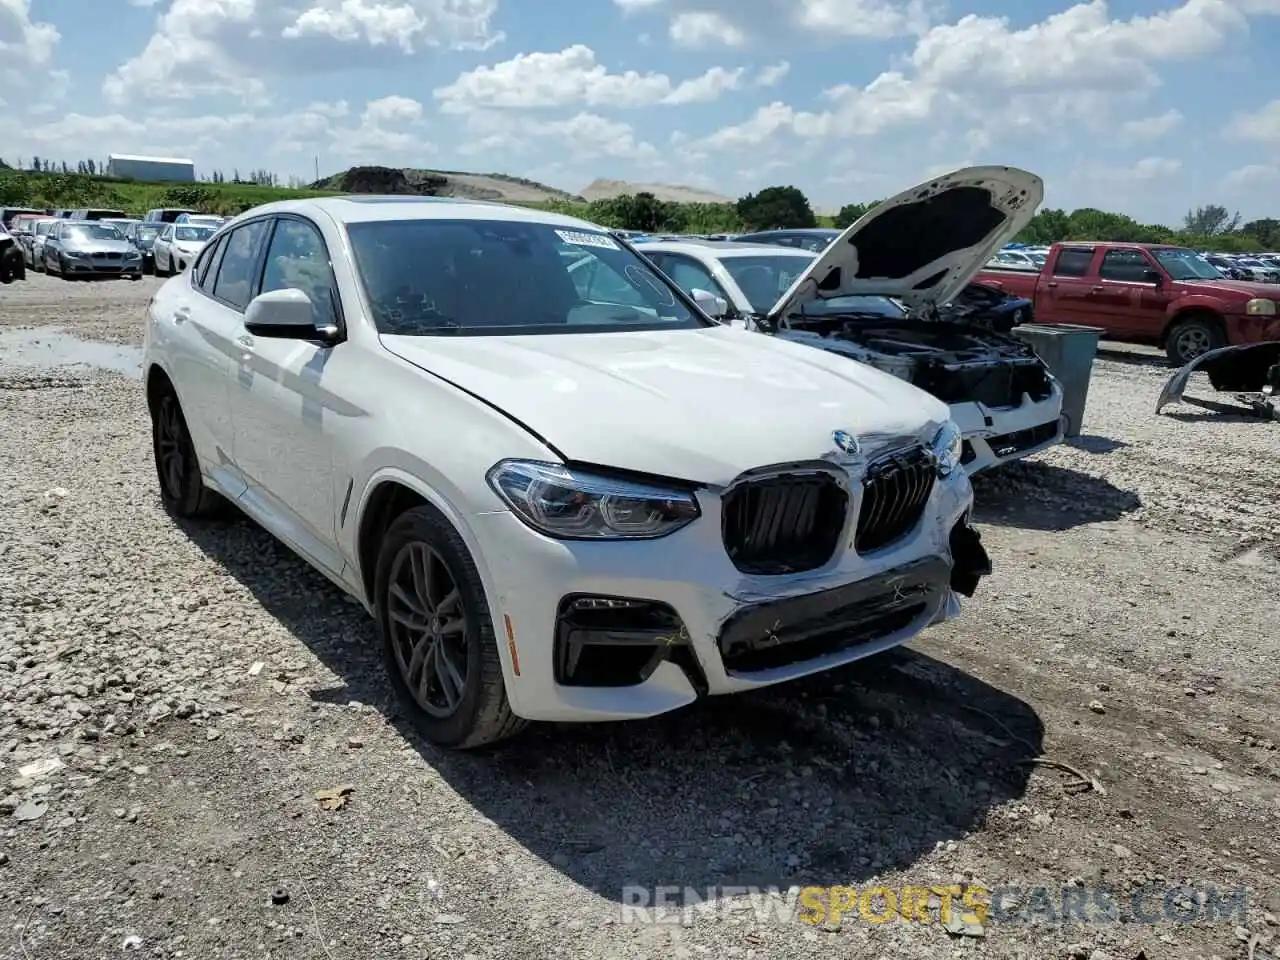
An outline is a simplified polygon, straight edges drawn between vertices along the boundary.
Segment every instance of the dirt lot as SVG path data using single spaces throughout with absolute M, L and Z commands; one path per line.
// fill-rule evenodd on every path
M 1084 439 L 978 483 L 979 518 L 997 570 L 961 618 L 903 650 L 839 673 L 754 696 L 710 702 L 652 723 L 539 729 L 487 755 L 443 755 L 414 738 L 387 700 L 366 615 L 249 522 L 179 529 L 159 508 L 141 390 L 131 371 L 153 280 L 82 285 L 39 277 L 0 289 L 0 931 L 3 955 L 34 960 L 138 955 L 197 958 L 801 958 L 1269 958 L 1280 930 L 1280 644 L 1276 640 L 1280 529 L 1280 426 L 1193 412 L 1156 418 L 1150 411 L 1166 370 L 1151 353 L 1130 350 L 1097 363 Z M 1023 898 L 977 927 L 949 932 L 937 924 L 866 921 L 856 910 L 822 926 L 775 921 L 746 903 L 655 925 L 624 917 L 625 887 L 951 885 L 1020 886 Z M 1127 922 L 1053 922 L 1033 889 L 1089 891 L 1109 885 Z M 15 335 L 22 326 L 56 326 L 116 348 L 84 347 L 75 356 L 122 372 L 55 366 L 72 348 L 48 335 Z M 1213 912 L 1197 895 L 1248 887 L 1244 910 Z M 1038 755 L 1093 776 L 1101 789 L 1078 790 L 1072 772 L 1024 762 Z M 350 785 L 343 809 L 321 809 L 315 791 Z M 1156 923 L 1128 915 L 1134 888 Z

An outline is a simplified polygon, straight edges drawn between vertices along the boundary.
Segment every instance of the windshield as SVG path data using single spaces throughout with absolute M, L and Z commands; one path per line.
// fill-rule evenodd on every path
M 180 226 L 175 228 L 174 236 L 176 241 L 189 242 L 201 242 L 206 241 L 211 237 L 214 232 L 214 228 L 210 226 L 200 226 Z
M 1192 250 L 1176 248 L 1157 248 L 1152 251 L 1158 261 L 1174 280 L 1215 279 L 1223 279 L 1221 272 L 1201 256 Z
M 158 235 L 159 229 L 154 227 L 142 226 L 137 229 L 137 238 L 142 241 L 151 240 L 155 239 Z
M 888 297 L 873 295 L 853 295 L 807 302 L 788 318 L 791 323 L 803 322 L 804 318 L 817 318 L 848 314 L 878 316 L 894 319 L 903 319 L 907 314 L 902 305 Z
M 798 255 L 766 255 L 723 257 L 719 261 L 739 288 L 755 313 L 764 314 L 769 312 L 800 275 L 811 266 L 814 257 Z
M 51 221 L 40 221 L 35 224 L 34 231 L 36 236 L 49 234 L 52 228 L 56 223 L 57 221 L 49 220 Z
M 426 219 L 348 223 L 347 231 L 378 332 L 405 335 L 466 335 L 580 333 L 626 330 L 691 329 L 709 324 L 687 307 L 645 259 L 624 248 L 604 231 L 559 228 L 550 224 L 508 221 Z
M 69 239 L 81 241 L 98 240 L 123 240 L 123 236 L 118 229 L 111 225 L 98 223 L 90 225 L 76 225 L 67 228 L 66 235 Z

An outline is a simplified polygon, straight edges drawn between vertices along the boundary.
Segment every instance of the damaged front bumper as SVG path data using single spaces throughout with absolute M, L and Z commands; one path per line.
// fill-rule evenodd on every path
M 1157 401 L 1155 411 L 1158 415 L 1167 405 L 1182 402 L 1217 412 L 1230 413 L 1249 412 L 1265 419 L 1280 420 L 1280 342 L 1270 341 L 1224 347 L 1204 353 L 1175 372 L 1166 383 Z M 1197 372 L 1206 373 L 1215 392 L 1233 394 L 1236 406 L 1214 401 L 1184 396 L 1185 391 L 1192 375 Z
M 960 471 L 938 485 L 926 516 L 904 539 L 863 556 L 848 548 L 828 566 L 806 573 L 770 576 L 744 575 L 733 566 L 721 541 L 720 507 L 714 495 L 705 498 L 701 520 L 662 540 L 621 543 L 562 542 L 534 536 L 509 512 L 474 517 L 493 622 L 508 633 L 499 647 L 510 668 L 508 696 L 517 715 L 543 721 L 595 721 L 643 718 L 674 710 L 704 696 L 746 691 L 827 670 L 905 643 L 929 626 L 960 614 L 960 596 L 971 596 L 992 564 L 969 518 L 973 491 Z

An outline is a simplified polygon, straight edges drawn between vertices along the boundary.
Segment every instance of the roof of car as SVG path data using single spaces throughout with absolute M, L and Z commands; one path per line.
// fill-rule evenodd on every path
M 466 219 L 540 223 L 574 228 L 604 231 L 604 228 L 580 219 L 547 211 L 488 201 L 461 198 L 402 195 L 345 195 L 268 203 L 245 212 L 242 217 L 273 213 L 293 212 L 302 214 L 323 212 L 339 223 L 428 219 Z
M 811 251 L 788 246 L 753 243 L 739 243 L 731 241 L 713 241 L 693 239 L 686 239 L 677 241 L 653 241 L 636 244 L 636 248 L 641 250 L 654 249 L 672 252 L 682 252 L 691 254 L 704 253 L 717 258 L 734 257 L 759 256 L 763 254 L 777 254 L 811 258 L 816 255 Z

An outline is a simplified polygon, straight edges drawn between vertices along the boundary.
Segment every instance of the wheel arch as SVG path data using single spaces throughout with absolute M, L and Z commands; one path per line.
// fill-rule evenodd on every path
M 1225 335 L 1225 324 L 1223 316 L 1220 312 L 1206 305 L 1192 304 L 1181 308 L 1169 316 L 1161 333 L 1160 345 L 1165 346 L 1172 331 L 1178 324 L 1186 320 L 1197 319 L 1208 321 L 1214 325 Z

